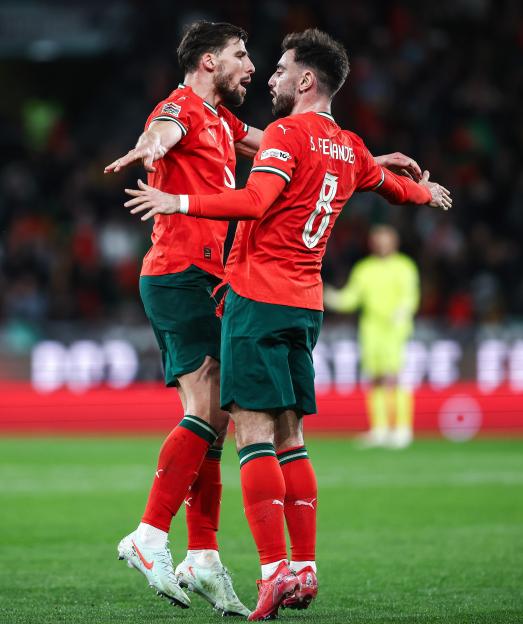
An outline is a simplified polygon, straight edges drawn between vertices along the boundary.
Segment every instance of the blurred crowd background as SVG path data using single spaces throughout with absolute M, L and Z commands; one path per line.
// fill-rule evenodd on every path
M 324 268 L 325 279 L 339 286 L 344 282 L 353 263 L 367 253 L 367 233 L 372 223 L 391 222 L 400 230 L 403 250 L 414 257 L 423 276 L 420 317 L 453 327 L 516 322 L 523 319 L 523 167 L 523 4 L 517 0 L 440 0 L 436 2 L 347 0 L 284 2 L 276 0 L 182 3 L 155 0 L 50 2 L 4 0 L 0 6 L 0 73 L 3 93 L 0 102 L 0 326 L 15 333 L 55 322 L 142 324 L 146 322 L 138 295 L 137 282 L 142 257 L 149 245 L 150 227 L 131 217 L 123 206 L 123 187 L 144 176 L 139 166 L 116 176 L 104 176 L 103 167 L 133 146 L 151 109 L 182 81 L 174 52 L 186 24 L 200 18 L 237 23 L 250 31 L 248 48 L 257 71 L 244 106 L 236 112 L 243 121 L 263 128 L 271 119 L 267 81 L 280 54 L 279 44 L 286 33 L 314 26 L 327 30 L 346 44 L 352 65 L 349 80 L 336 99 L 333 113 L 340 124 L 360 134 L 375 155 L 399 150 L 417 159 L 433 178 L 452 190 L 455 208 L 448 214 L 425 207 L 390 207 L 373 194 L 358 194 L 350 201 L 335 227 Z M 250 167 L 246 161 L 239 163 L 238 182 L 244 181 Z

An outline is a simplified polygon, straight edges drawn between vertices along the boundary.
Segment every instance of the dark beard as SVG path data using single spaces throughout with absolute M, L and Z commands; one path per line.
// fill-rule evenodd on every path
M 240 107 L 244 100 L 244 96 L 237 90 L 230 89 L 230 76 L 220 72 L 216 75 L 215 84 L 216 91 L 221 101 L 221 103 L 228 107 Z
M 275 117 L 285 117 L 291 114 L 295 104 L 295 99 L 294 94 L 282 93 L 276 97 L 275 101 L 272 108 L 272 112 Z

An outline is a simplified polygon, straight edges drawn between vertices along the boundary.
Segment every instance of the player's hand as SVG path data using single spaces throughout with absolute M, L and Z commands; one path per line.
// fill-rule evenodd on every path
M 375 157 L 375 161 L 381 166 L 386 168 L 397 174 L 409 177 L 417 182 L 422 178 L 421 170 L 417 162 L 413 159 L 399 152 Z
M 130 214 L 136 214 L 147 211 L 144 215 L 141 216 L 141 220 L 145 221 L 157 214 L 173 214 L 179 212 L 180 205 L 179 196 L 166 193 L 148 185 L 138 179 L 138 189 L 125 189 L 126 193 L 134 198 L 128 201 L 124 204 L 127 208 L 132 207 Z
M 427 170 L 423 172 L 422 180 L 418 184 L 427 188 L 431 194 L 432 199 L 428 204 L 430 207 L 443 208 L 443 210 L 449 210 L 452 206 L 452 199 L 449 190 L 437 183 L 429 181 L 430 173 Z
M 146 171 L 151 173 L 156 171 L 153 162 L 163 157 L 168 150 L 162 144 L 160 134 L 150 129 L 141 136 L 135 148 L 131 149 L 126 155 L 116 160 L 104 168 L 104 173 L 116 173 L 128 165 L 141 160 Z
M 339 290 L 328 284 L 324 284 L 323 291 L 323 300 L 325 309 L 335 311 L 339 311 L 340 305 L 340 295 Z

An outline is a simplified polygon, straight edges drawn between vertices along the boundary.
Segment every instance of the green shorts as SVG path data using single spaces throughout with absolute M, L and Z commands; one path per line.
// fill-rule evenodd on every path
M 221 362 L 221 404 L 223 409 L 228 409 L 233 402 L 244 409 L 260 411 L 295 409 L 300 415 L 316 413 L 314 382 L 314 370 L 312 352 L 319 336 L 323 315 L 321 311 L 258 302 L 239 296 L 230 289 L 226 297 L 222 327 Z
M 221 324 L 215 313 L 216 301 L 212 296 L 212 291 L 221 280 L 192 265 L 187 269 L 179 273 L 156 276 L 140 276 L 140 293 L 146 314 L 151 324 L 161 351 L 166 386 L 176 386 L 178 376 L 198 370 L 207 355 L 219 361 L 220 355 L 220 336 Z

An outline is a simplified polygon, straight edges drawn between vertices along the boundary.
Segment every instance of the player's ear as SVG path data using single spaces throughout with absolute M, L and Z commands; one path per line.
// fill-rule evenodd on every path
M 201 63 L 204 69 L 211 72 L 215 70 L 217 63 L 216 57 L 213 53 L 208 52 L 203 55 L 201 59 Z
M 302 74 L 299 84 L 298 88 L 300 93 L 308 91 L 313 85 L 315 81 L 315 77 L 313 73 L 309 70 L 305 70 Z

